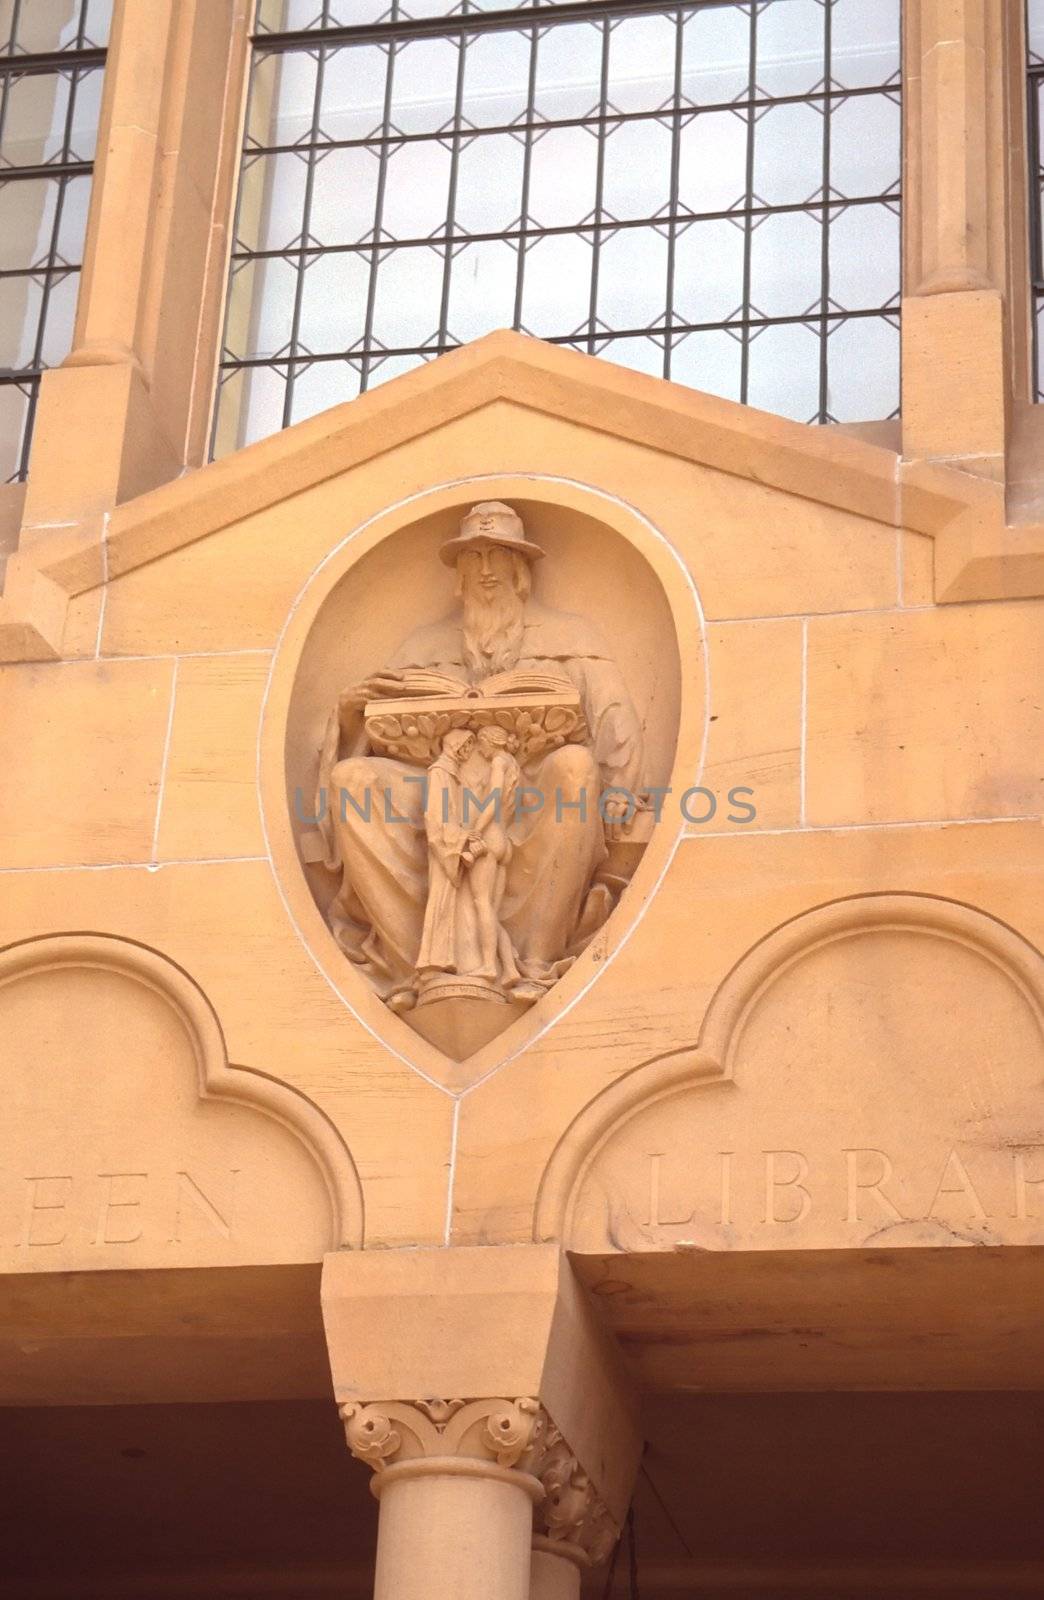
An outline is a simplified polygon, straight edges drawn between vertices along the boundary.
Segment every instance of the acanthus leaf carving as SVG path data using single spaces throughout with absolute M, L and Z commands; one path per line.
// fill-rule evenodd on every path
M 452 1456 L 486 1460 L 500 1467 L 533 1473 L 548 1424 L 546 1414 L 537 1399 L 498 1397 L 471 1401 L 440 1399 L 408 1402 L 344 1403 L 339 1409 L 351 1453 L 377 1472 L 405 1460 Z
M 444 1427 L 466 1403 L 463 1399 L 432 1399 L 416 1402 L 432 1423 L 439 1427 Z
M 454 1457 L 484 1461 L 500 1469 L 514 1470 L 534 1480 L 534 1535 L 580 1565 L 598 1565 L 608 1557 L 620 1533 L 587 1472 L 538 1400 L 526 1397 L 511 1399 L 499 1397 L 484 1400 L 436 1399 L 369 1403 L 347 1402 L 339 1408 L 352 1454 L 378 1474 L 405 1461 Z
M 581 1552 L 587 1563 L 597 1566 L 608 1557 L 619 1536 L 619 1531 L 591 1481 L 559 1430 L 552 1425 L 548 1430 L 546 1447 L 536 1473 L 546 1496 L 535 1512 L 535 1530 L 552 1544 L 568 1545 L 572 1552 Z
M 486 1422 L 485 1437 L 498 1465 L 530 1470 L 547 1428 L 547 1417 L 538 1401 L 530 1399 L 518 1399 L 509 1406 L 498 1409 L 491 1414 Z
M 347 1403 L 340 1408 L 340 1415 L 345 1424 L 347 1440 L 353 1456 L 367 1463 L 376 1471 L 380 1471 L 390 1459 L 397 1455 L 402 1445 L 402 1436 L 393 1426 L 389 1417 L 374 1406 L 362 1406 Z

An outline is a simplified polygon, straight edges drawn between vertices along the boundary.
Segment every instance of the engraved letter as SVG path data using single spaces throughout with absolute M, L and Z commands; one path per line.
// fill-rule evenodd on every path
M 51 1246 L 63 1243 L 66 1236 L 64 1224 L 56 1237 L 44 1238 L 34 1237 L 34 1218 L 40 1213 L 64 1213 L 72 1180 L 70 1175 L 26 1177 L 27 1193 L 22 1236 L 19 1242 L 21 1246 Z M 46 1200 L 40 1196 L 37 1186 L 45 1184 L 66 1185 L 65 1189 L 60 1192 L 62 1197 Z
M 812 1197 L 804 1182 L 808 1175 L 808 1162 L 801 1152 L 778 1150 L 765 1152 L 765 1223 L 770 1224 L 799 1222 L 805 1220 L 811 1211 Z M 777 1191 L 783 1189 L 796 1190 L 799 1197 L 797 1210 L 792 1215 L 781 1217 L 776 1214 Z M 777 1160 L 780 1156 L 786 1158 L 795 1168 L 791 1176 L 777 1176 Z
M 654 1153 L 649 1155 L 649 1205 L 648 1226 L 653 1227 L 683 1225 L 693 1222 L 695 1215 L 695 1209 L 687 1216 L 671 1219 L 660 1216 L 660 1178 L 663 1153 Z
M 1026 1175 L 1026 1155 L 1031 1151 L 1039 1152 L 1042 1146 L 1031 1146 L 1024 1150 L 1013 1152 L 1013 1170 L 1015 1197 L 1015 1207 L 1014 1214 L 1017 1220 L 1027 1220 L 1031 1215 L 1036 1217 L 1041 1214 L 1035 1207 L 1031 1214 L 1028 1202 L 1030 1188 L 1039 1189 L 1044 1186 L 1044 1177 L 1034 1178 Z
M 101 1173 L 98 1177 L 106 1183 L 106 1192 L 101 1206 L 96 1233 L 92 1243 L 98 1245 L 125 1244 L 135 1242 L 141 1238 L 143 1230 L 140 1214 L 143 1192 L 136 1192 L 125 1198 L 117 1198 L 114 1192 L 116 1185 L 123 1181 L 145 1185 L 149 1176 L 145 1173 Z M 109 1231 L 112 1213 L 123 1210 L 139 1214 L 123 1219 L 123 1226 L 111 1235 Z
M 951 1149 L 931 1203 L 926 1214 L 927 1219 L 934 1215 L 936 1205 L 942 1196 L 963 1194 L 968 1203 L 968 1215 L 981 1220 L 986 1219 L 987 1214 L 973 1186 L 970 1178 L 956 1151 Z
M 177 1185 L 177 1199 L 174 1232 L 168 1243 L 182 1243 L 183 1198 L 187 1198 L 222 1238 L 231 1239 L 234 1222 L 234 1208 L 236 1181 L 239 1169 L 233 1169 L 230 1173 L 230 1188 L 227 1220 L 187 1172 L 178 1171 L 176 1175 Z
M 884 1215 L 891 1221 L 904 1221 L 902 1215 L 892 1202 L 883 1192 L 881 1185 L 890 1180 L 893 1174 L 893 1166 L 887 1154 L 881 1150 L 869 1148 L 865 1149 L 848 1149 L 843 1152 L 847 1161 L 847 1181 L 848 1195 L 847 1222 L 860 1221 L 859 1198 L 860 1191 L 872 1193 Z M 875 1160 L 878 1168 L 876 1176 L 860 1175 L 860 1164 L 863 1157 Z

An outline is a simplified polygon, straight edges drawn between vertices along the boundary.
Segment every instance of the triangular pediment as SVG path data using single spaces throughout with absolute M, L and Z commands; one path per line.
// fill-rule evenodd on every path
M 116 507 L 108 521 L 104 541 L 83 529 L 55 530 L 12 558 L 0 607 L 0 659 L 44 659 L 58 656 L 67 601 L 255 515 L 500 402 L 547 417 L 883 525 L 910 530 L 935 539 L 936 599 L 950 600 L 1036 594 L 1044 580 L 1044 554 L 1024 528 L 1016 549 L 1005 529 L 1002 486 L 932 462 L 906 462 L 894 450 L 840 428 L 806 425 L 504 329 L 471 343 L 388 383 Z
M 838 431 L 801 424 L 745 405 L 626 369 L 600 359 L 506 330 L 492 333 L 366 394 L 299 423 L 115 510 L 109 530 L 109 576 L 117 576 L 365 463 L 382 454 L 501 401 L 691 462 L 892 525 L 895 519 L 898 457 L 894 451 Z M 931 532 L 956 509 L 942 485 L 916 496 L 908 514 L 919 531 Z

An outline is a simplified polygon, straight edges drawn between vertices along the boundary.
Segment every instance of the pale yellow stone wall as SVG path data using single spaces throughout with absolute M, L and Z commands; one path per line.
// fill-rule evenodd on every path
M 1041 1077 L 1041 684 L 1044 679 L 1044 526 L 1010 523 L 1005 484 L 1025 394 L 1023 178 L 1002 133 L 1022 116 L 1017 37 L 991 0 L 909 5 L 908 210 L 903 449 L 791 423 L 502 333 L 210 467 L 203 460 L 245 53 L 245 8 L 236 0 L 163 5 L 124 0 L 106 90 L 108 151 L 99 167 L 75 353 L 45 381 L 20 538 L 0 605 L 0 945 L 20 946 L 2 1038 L 30 1082 L 6 1146 L 0 1261 L 5 1272 L 133 1265 L 104 1207 L 126 1222 L 149 1186 L 107 1188 L 161 1158 L 129 1136 L 111 1149 L 105 1119 L 56 1094 L 44 1146 L 31 1072 L 105 1073 L 105 1047 L 66 991 L 48 939 L 73 933 L 145 947 L 199 989 L 222 1037 L 223 1069 L 277 1084 L 306 1111 L 290 1128 L 313 1162 L 320 1125 L 351 1216 L 317 1233 L 314 1177 L 285 1203 L 301 1222 L 266 1256 L 264 1208 L 224 1234 L 211 1216 L 202 1263 L 222 1239 L 222 1264 L 310 1259 L 363 1237 L 370 1246 L 516 1243 L 575 1235 L 588 1250 L 671 1251 L 686 1240 L 687 1191 L 662 1195 L 665 1214 L 642 1221 L 650 1166 L 699 1112 L 688 1105 L 633 1154 L 645 1185 L 615 1236 L 590 1195 L 625 1192 L 598 1140 L 625 1137 L 600 1098 L 655 1059 L 679 1052 L 682 1073 L 728 1075 L 750 1144 L 722 1248 L 841 1249 L 867 1242 L 845 1210 L 846 1151 L 881 1148 L 872 1106 L 882 1055 L 917 1082 L 936 1065 L 940 1123 L 887 1154 L 909 1165 L 903 1244 L 958 1242 L 968 1214 L 995 1242 L 1044 1243 Z M 379 1005 L 307 913 L 278 770 L 293 676 L 284 639 L 331 553 L 493 494 L 585 507 L 630 540 L 667 595 L 682 660 L 681 720 L 672 782 L 713 789 L 722 809 L 713 824 L 688 824 L 668 810 L 612 923 L 544 1004 L 468 1062 L 451 1062 Z M 778 929 L 836 903 L 858 903 L 872 951 L 846 934 L 813 984 L 822 1013 L 764 975 L 749 1036 L 706 1058 L 706 1022 L 733 976 Z M 19 991 L 36 949 L 65 1031 L 86 1041 L 51 1067 Z M 979 1140 L 1025 1155 L 983 1197 L 948 1159 Z M 823 1070 L 796 1073 L 782 1122 L 772 1051 L 799 1034 Z M 226 1165 L 263 1192 L 268 1159 L 245 1112 Z M 168 1212 L 141 1207 L 143 1265 L 173 1261 Z M 774 1151 L 804 1152 L 827 1126 L 825 1192 Z M 737 784 L 754 790 L 756 821 L 728 822 L 724 797 Z M 185 1070 L 178 1115 L 205 1116 L 206 1083 Z M 124 1025 L 113 1022 L 129 1108 L 140 1090 Z M 990 1042 L 1019 1061 L 987 1097 Z M 881 932 L 872 915 L 878 895 L 914 906 Z M 142 1035 L 140 1073 L 157 1071 L 164 1049 Z M 171 1119 L 165 1170 L 186 1172 Z M 389 649 L 400 635 L 392 593 L 385 600 Z M 832 1072 L 847 1084 L 840 1110 L 823 1082 Z M 775 1214 L 777 1189 L 801 1214 Z M 955 48 L 976 71 L 950 72 Z
M 331 476 L 280 499 L 279 478 L 299 445 L 292 433 L 255 446 L 241 466 L 267 505 L 209 532 L 193 490 L 228 471 L 217 467 L 132 504 L 101 616 L 90 588 L 70 604 L 68 629 L 80 659 L 4 667 L 0 695 L 15 780 L 4 787 L 2 935 L 7 943 L 80 928 L 141 942 L 183 967 L 215 1008 L 231 1059 L 304 1093 L 337 1127 L 362 1177 L 367 1240 L 374 1245 L 531 1238 L 536 1192 L 559 1138 L 592 1098 L 643 1061 L 696 1044 L 708 1003 L 737 963 L 774 929 L 818 905 L 864 894 L 929 895 L 977 907 L 1037 943 L 1043 610 L 1035 600 L 933 605 L 917 566 L 928 537 L 814 498 L 818 483 L 830 486 L 831 438 L 767 418 L 760 425 L 771 438 L 809 449 L 804 496 L 772 486 L 771 456 L 738 406 L 663 392 L 665 386 L 503 335 L 443 363 L 474 407 L 440 421 L 440 374 L 432 370 L 306 426 L 316 447 L 325 440 Z M 671 604 L 679 633 L 692 632 L 675 787 L 702 781 L 722 807 L 712 823 L 686 825 L 669 804 L 645 864 L 600 948 L 572 969 L 539 1017 L 525 1019 L 471 1062 L 450 1063 L 379 1006 L 300 912 L 299 866 L 277 848 L 271 816 L 286 804 L 281 775 L 267 777 L 263 750 L 286 737 L 262 712 L 286 698 L 286 622 L 329 553 L 396 502 L 412 503 L 358 538 L 379 541 L 393 523 L 488 493 L 561 499 L 563 479 L 610 506 L 637 510 L 677 581 Z M 714 416 L 722 435 L 719 461 L 709 465 L 625 437 L 628 401 Z M 375 410 L 396 417 L 395 387 L 424 414 L 424 428 L 351 467 L 337 461 Z M 136 566 L 132 532 L 152 527 L 176 495 L 176 548 Z M 620 411 L 613 441 L 576 418 L 600 401 Z M 738 784 L 753 789 L 754 822 L 729 822 L 728 790 Z M 854 466 L 869 477 L 888 463 L 886 451 L 852 444 Z M 510 398 L 512 369 L 529 368 L 533 386 L 525 407 Z M 742 444 L 746 474 L 724 458 Z M 394 596 L 387 597 L 387 629 L 397 628 Z M 480 376 L 507 397 L 483 397 Z M 859 1127 L 838 1135 L 859 1146 Z

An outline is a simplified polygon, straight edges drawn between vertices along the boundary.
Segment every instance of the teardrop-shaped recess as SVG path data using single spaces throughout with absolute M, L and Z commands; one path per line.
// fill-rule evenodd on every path
M 295 603 L 274 659 L 262 732 L 261 781 L 265 824 L 277 881 L 307 949 L 345 1002 L 395 1053 L 448 1087 L 464 1088 L 548 1027 L 606 967 L 645 906 L 684 820 L 662 793 L 698 783 L 705 727 L 705 653 L 699 601 L 689 573 L 665 536 L 629 507 L 590 488 L 553 478 L 481 478 L 431 490 L 344 536 L 342 529 Z

